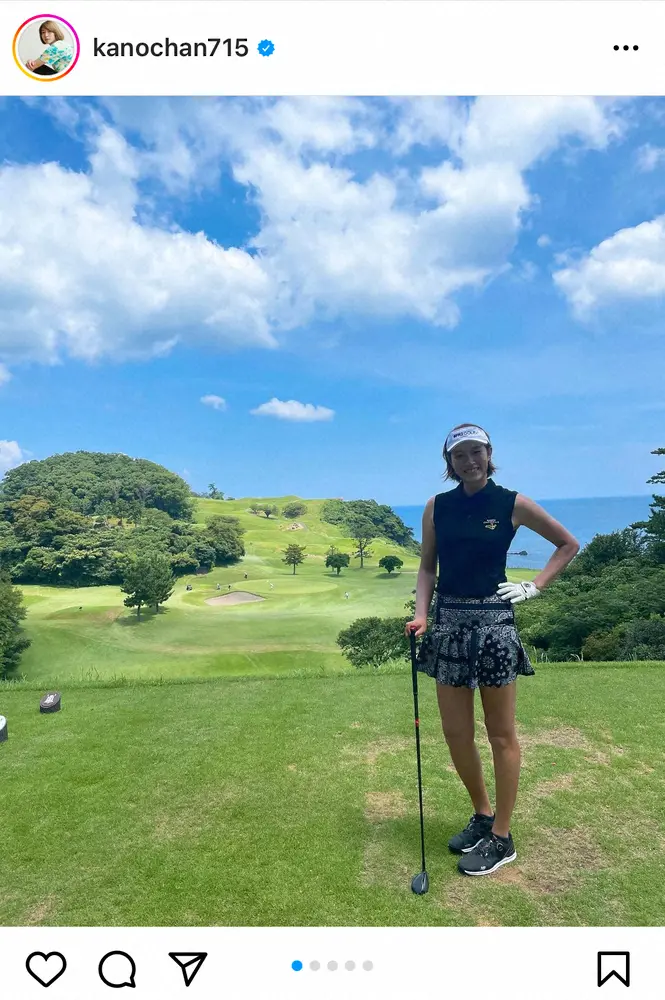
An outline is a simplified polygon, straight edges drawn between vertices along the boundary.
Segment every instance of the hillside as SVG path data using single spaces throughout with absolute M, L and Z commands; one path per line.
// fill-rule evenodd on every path
M 231 500 L 214 500 L 194 498 L 194 523 L 204 524 L 213 517 L 219 515 L 236 517 L 245 531 L 244 542 L 247 554 L 271 558 L 281 552 L 288 544 L 295 542 L 306 547 L 306 558 L 325 563 L 325 555 L 332 544 L 350 554 L 356 551 L 356 544 L 339 526 L 322 521 L 319 514 L 326 499 L 304 499 L 294 496 L 275 497 L 248 497 Z M 367 561 L 374 565 L 385 555 L 397 555 L 416 569 L 419 561 L 417 556 L 407 551 L 401 546 L 386 539 L 377 537 L 370 546 L 374 556 Z M 266 518 L 264 514 L 255 515 L 249 510 L 252 504 L 275 504 L 281 512 L 286 504 L 298 500 L 306 505 L 307 513 L 292 520 L 281 516 Z M 302 524 L 302 529 L 293 527 Z

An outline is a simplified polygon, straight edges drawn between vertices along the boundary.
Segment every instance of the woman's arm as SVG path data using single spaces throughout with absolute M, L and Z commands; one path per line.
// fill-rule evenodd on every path
M 553 518 L 541 507 L 528 497 L 518 494 L 514 505 L 514 518 L 519 524 L 529 528 L 556 546 L 556 550 L 545 567 L 531 582 L 541 591 L 559 575 L 572 560 L 580 548 L 579 542 L 566 528 Z
M 437 555 L 436 539 L 433 521 L 434 496 L 426 504 L 422 522 L 421 560 L 417 580 L 415 617 L 426 618 L 430 607 L 436 581 Z

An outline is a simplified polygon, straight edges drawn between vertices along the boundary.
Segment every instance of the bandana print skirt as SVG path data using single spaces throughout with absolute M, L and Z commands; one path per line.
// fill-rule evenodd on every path
M 497 595 L 481 598 L 466 598 L 453 595 L 437 594 L 432 627 L 422 638 L 417 657 L 417 669 L 436 679 L 438 683 L 457 687 L 502 686 L 512 683 L 518 675 L 531 675 L 536 674 L 517 632 L 513 606 Z

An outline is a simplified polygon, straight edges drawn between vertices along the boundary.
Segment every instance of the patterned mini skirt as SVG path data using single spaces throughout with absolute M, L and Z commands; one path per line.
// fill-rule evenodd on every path
M 474 688 L 481 686 L 499 687 L 512 683 L 518 675 L 532 676 L 535 672 L 515 626 L 514 610 L 511 603 L 496 595 L 480 598 L 467 598 L 445 594 L 437 594 L 432 627 L 422 638 L 417 657 L 417 669 L 436 679 L 438 684 Z

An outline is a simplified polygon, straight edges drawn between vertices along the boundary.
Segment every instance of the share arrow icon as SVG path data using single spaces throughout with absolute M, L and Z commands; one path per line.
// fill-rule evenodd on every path
M 207 956 L 207 953 L 176 953 L 170 952 L 169 955 L 181 968 L 186 986 L 189 987 L 201 967 Z

